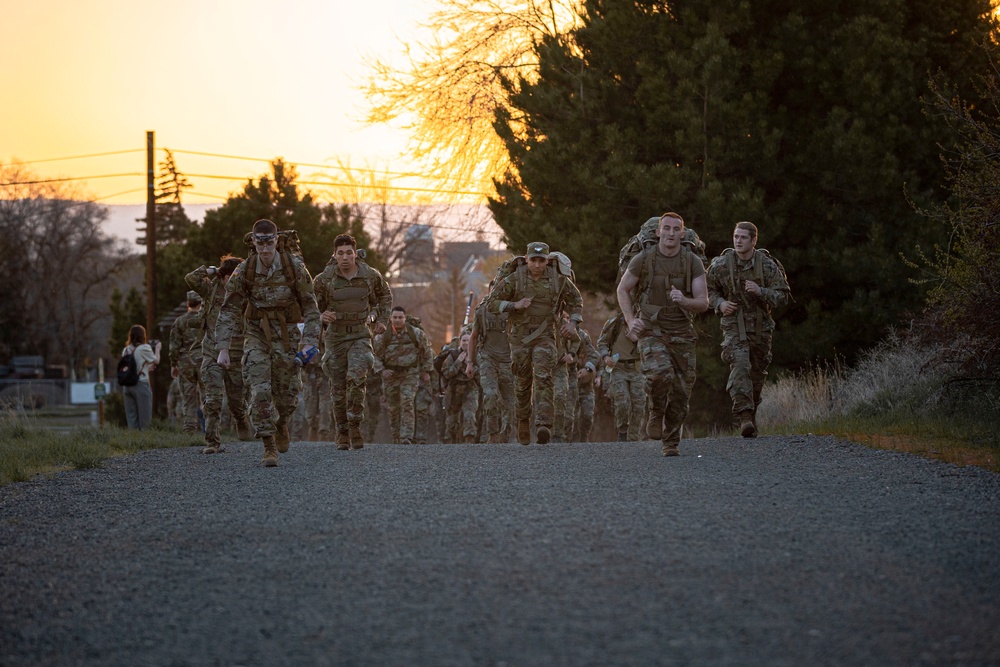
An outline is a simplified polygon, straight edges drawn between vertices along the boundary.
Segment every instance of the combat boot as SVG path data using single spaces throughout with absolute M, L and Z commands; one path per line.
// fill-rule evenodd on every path
M 290 440 L 287 423 L 276 425 L 276 431 L 274 435 L 274 439 L 278 453 L 285 453 L 289 450 Z
M 627 432 L 618 432 L 617 435 L 617 441 L 620 442 L 626 442 L 628 441 L 628 437 Z
M 248 441 L 253 439 L 254 433 L 248 418 L 245 415 L 243 418 L 237 421 L 236 425 L 239 441 Z
M 664 443 L 662 448 L 663 456 L 667 457 L 674 456 L 679 456 L 679 449 L 677 444 L 669 444 Z
M 651 413 L 648 418 L 646 426 L 646 437 L 652 440 L 659 440 L 662 436 L 663 413 Z
M 506 442 L 506 438 L 504 434 L 500 433 L 496 433 L 490 435 L 488 439 L 488 444 L 501 444 Z
M 522 445 L 531 445 L 530 422 L 527 420 L 519 420 L 518 425 L 518 434 L 517 432 L 518 442 Z
M 351 426 L 349 434 L 351 448 L 356 449 L 360 449 L 364 447 L 364 439 L 361 431 L 360 426 Z
M 272 436 L 264 436 L 262 439 L 264 447 L 264 456 L 261 463 L 266 467 L 274 467 L 278 465 L 278 452 Z
M 740 423 L 740 432 L 743 438 L 753 438 L 757 436 L 757 429 L 753 419 L 752 411 L 744 411 L 739 414 L 738 420 Z
M 536 434 L 536 439 L 538 444 L 547 444 L 550 439 L 551 433 L 549 427 L 542 426 L 537 429 Z
M 475 436 L 473 435 L 466 435 L 464 441 L 467 444 L 475 444 L 477 440 Z
M 341 431 L 338 433 L 337 444 L 337 450 L 346 450 L 350 449 L 351 441 L 349 434 L 345 431 Z

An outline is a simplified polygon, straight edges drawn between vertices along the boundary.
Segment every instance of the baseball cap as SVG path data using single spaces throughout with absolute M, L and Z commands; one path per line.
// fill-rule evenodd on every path
M 528 244 L 526 255 L 527 258 L 536 257 L 543 257 L 548 258 L 549 251 L 549 247 L 546 243 L 538 242 L 533 242 Z

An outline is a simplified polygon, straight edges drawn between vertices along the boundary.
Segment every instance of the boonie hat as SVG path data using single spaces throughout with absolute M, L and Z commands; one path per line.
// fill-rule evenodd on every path
M 536 257 L 543 257 L 548 258 L 549 252 L 549 247 L 546 243 L 538 242 L 533 242 L 528 244 L 526 255 L 527 258 Z

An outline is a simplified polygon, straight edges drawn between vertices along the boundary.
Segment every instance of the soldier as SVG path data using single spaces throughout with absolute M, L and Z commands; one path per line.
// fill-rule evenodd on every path
M 306 437 L 311 441 L 332 442 L 334 436 L 333 419 L 332 396 L 328 379 L 320 364 L 310 364 L 303 369 L 304 399 L 304 418 L 307 430 Z
M 765 249 L 756 249 L 758 228 L 750 222 L 738 222 L 733 233 L 734 248 L 728 249 L 712 261 L 707 276 L 709 304 L 720 315 L 723 334 L 722 359 L 730 365 L 731 371 L 727 386 L 733 402 L 733 414 L 743 437 L 757 436 L 756 411 L 760 403 L 762 388 L 772 356 L 771 347 L 775 323 L 771 316 L 771 309 L 786 305 L 790 299 L 790 290 L 783 267 Z
M 405 308 L 396 305 L 391 312 L 389 329 L 375 338 L 374 352 L 383 369 L 381 373 L 389 414 L 390 429 L 394 443 L 412 444 L 414 440 L 415 414 L 415 399 L 420 379 L 429 382 L 433 359 L 433 352 L 423 330 L 407 322 Z
M 564 336 L 572 336 L 576 328 L 571 325 L 582 321 L 582 297 L 571 279 L 560 274 L 557 268 L 548 264 L 549 245 L 539 242 L 528 244 L 525 263 L 503 279 L 486 298 L 487 308 L 494 313 L 508 312 L 518 425 L 518 441 L 523 445 L 531 444 L 532 388 L 537 397 L 535 409 L 536 439 L 539 444 L 546 444 L 550 439 L 554 416 L 552 375 L 557 361 L 556 330 L 563 309 L 570 313 L 570 322 L 563 321 L 560 333 Z
M 428 381 L 420 380 L 415 398 L 414 417 L 414 444 L 426 444 L 428 440 L 428 429 L 431 422 L 431 416 L 434 397 L 433 387 L 435 386 L 434 372 L 433 367 Z
M 639 354 L 635 340 L 630 336 L 624 317 L 620 312 L 606 321 L 598 341 L 597 349 L 606 370 L 601 381 L 613 404 L 616 429 L 618 440 L 622 442 L 642 440 L 646 407 L 645 380 L 639 368 Z
M 511 367 L 511 354 L 507 331 L 508 313 L 495 314 L 486 309 L 485 302 L 481 302 L 476 309 L 472 325 L 466 371 L 467 377 L 472 377 L 477 365 L 483 397 L 485 416 L 485 430 L 488 435 L 488 443 L 495 444 L 508 442 L 514 403 L 514 383 Z M 496 283 L 492 280 L 489 285 L 491 292 Z
M 375 441 L 382 414 L 382 405 L 384 397 L 384 384 L 382 378 L 382 366 L 376 355 L 373 368 L 366 377 L 366 393 L 365 440 L 370 443 Z
M 574 331 L 571 336 L 556 338 L 557 348 L 559 356 L 553 375 L 554 423 L 552 437 L 552 443 L 563 443 L 567 441 L 567 436 L 571 438 L 574 430 L 576 401 L 579 389 L 576 374 L 576 356 L 580 353 L 581 341 L 576 325 L 571 325 Z M 563 312 L 562 323 L 569 323 L 568 317 Z
M 390 289 L 380 272 L 357 259 L 357 244 L 353 236 L 341 233 L 334 241 L 334 254 L 324 270 L 316 279 L 316 296 L 323 322 L 326 326 L 323 366 L 330 380 L 334 406 L 334 415 L 338 431 L 337 448 L 342 450 L 363 448 L 364 440 L 361 425 L 365 415 L 366 380 L 369 370 L 373 368 L 372 331 L 369 327 L 369 320 L 375 320 L 375 335 L 386 331 L 392 300 Z
M 224 369 L 217 363 L 218 351 L 216 331 L 218 317 L 226 295 L 226 286 L 233 272 L 243 259 L 227 255 L 221 259 L 219 268 L 201 266 L 185 276 L 185 282 L 206 300 L 203 331 L 201 343 L 202 356 L 201 375 L 204 388 L 204 409 L 206 425 L 204 454 L 218 453 L 222 448 L 220 435 L 224 399 L 235 423 L 239 440 L 250 440 L 252 436 L 246 405 L 246 390 L 243 378 L 242 359 L 244 345 L 242 319 L 235 323 L 230 343 L 230 368 Z
M 320 318 L 315 299 L 312 279 L 301 258 L 290 249 L 294 239 L 289 232 L 279 240 L 278 228 L 271 220 L 256 221 L 249 236 L 254 252 L 235 269 L 226 286 L 226 297 L 216 324 L 216 340 L 219 350 L 217 362 L 224 370 L 231 366 L 230 349 L 242 317 L 244 326 L 244 376 L 251 393 L 250 419 L 264 447 L 263 466 L 272 467 L 278 465 L 278 452 L 287 452 L 289 445 L 288 423 L 296 407 L 300 380 L 296 357 L 299 346 L 305 358 L 314 353 L 320 331 Z M 299 322 L 305 323 L 301 335 L 297 326 Z
M 574 418 L 575 430 L 573 436 L 575 442 L 588 442 L 593 425 L 596 400 L 594 382 L 600 360 L 590 335 L 581 325 L 578 330 L 581 340 L 580 352 L 576 360 L 576 374 L 578 386 L 578 391 Z
M 451 430 L 467 444 L 476 443 L 478 430 L 477 419 L 479 404 L 478 370 L 474 364 L 469 372 L 471 332 L 465 332 L 461 337 L 458 355 L 444 365 L 443 374 L 451 383 L 452 414 L 454 415 L 454 426 Z
M 685 237 L 684 222 L 680 215 L 670 212 L 661 216 L 658 243 L 645 249 L 631 259 L 617 289 L 617 297 L 630 333 L 636 336 L 649 404 L 649 417 L 646 430 L 649 438 L 662 440 L 663 456 L 678 456 L 681 430 L 689 409 L 690 396 L 696 377 L 695 345 L 697 338 L 692 321 L 694 314 L 707 311 L 708 303 L 705 270 L 701 260 L 681 243 Z
M 203 299 L 198 293 L 192 290 L 187 292 L 187 311 L 175 320 L 170 330 L 170 350 L 171 376 L 179 379 L 184 411 L 183 431 L 192 434 L 201 430 L 197 414 L 201 405 L 201 382 L 202 346 L 204 315 L 202 311 Z

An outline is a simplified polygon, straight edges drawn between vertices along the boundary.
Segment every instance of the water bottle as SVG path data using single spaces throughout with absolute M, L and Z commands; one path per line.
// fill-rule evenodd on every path
M 620 353 L 615 353 L 611 358 L 611 362 L 605 366 L 605 372 L 610 374 L 618 361 L 620 357 Z
M 305 367 L 313 358 L 318 353 L 318 348 L 314 346 L 308 352 L 300 351 L 296 353 L 295 360 L 296 365 L 300 367 Z

